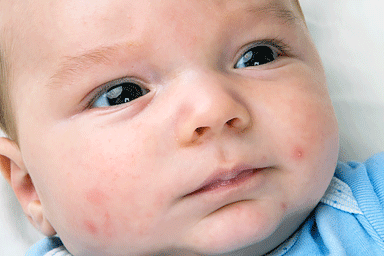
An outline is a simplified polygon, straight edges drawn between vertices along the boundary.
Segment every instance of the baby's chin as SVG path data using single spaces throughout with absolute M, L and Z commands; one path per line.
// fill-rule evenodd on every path
M 279 207 L 270 205 L 266 207 L 258 202 L 253 200 L 240 202 L 224 207 L 200 221 L 198 225 L 192 230 L 192 234 L 185 241 L 187 245 L 186 247 L 199 254 L 208 255 L 245 255 L 243 250 L 247 251 L 251 249 L 255 252 L 260 251 L 260 255 L 264 254 L 271 250 L 282 242 L 292 234 L 299 224 L 293 223 L 297 226 L 289 228 L 287 233 L 279 228 L 284 223 L 283 227 L 287 228 L 286 220 L 285 216 L 286 212 Z M 300 218 L 301 222 L 304 219 Z
M 209 226 L 210 230 L 206 230 L 204 234 L 198 237 L 191 238 L 190 251 L 197 253 L 189 255 L 230 255 L 239 256 L 250 255 L 254 256 L 266 254 L 276 248 L 290 237 L 299 227 L 305 220 L 315 206 L 309 206 L 304 209 L 298 209 L 295 211 L 279 211 L 276 207 L 272 207 L 267 211 L 260 210 L 260 204 L 249 202 L 243 204 L 235 205 L 226 212 L 223 212 L 221 217 L 216 215 L 224 221 L 215 223 L 211 222 Z M 231 222 L 224 217 L 233 217 L 232 213 L 239 218 L 233 218 Z M 183 256 L 189 254 L 179 254 Z

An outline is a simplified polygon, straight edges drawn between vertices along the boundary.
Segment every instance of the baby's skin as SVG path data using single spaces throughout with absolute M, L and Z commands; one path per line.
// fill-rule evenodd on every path
M 317 204 L 328 187 L 336 166 L 338 151 L 338 129 L 321 62 L 304 21 L 296 5 L 290 0 L 88 0 L 14 0 L 0 3 L 3 10 L 10 10 L 2 17 L 12 24 L 13 50 L 9 57 L 12 69 L 10 95 L 14 109 L 19 145 L 6 138 L 0 139 L 3 172 L 12 186 L 28 218 L 45 235 L 57 234 L 72 255 L 186 255 L 205 254 L 262 255 L 272 250 L 293 234 Z

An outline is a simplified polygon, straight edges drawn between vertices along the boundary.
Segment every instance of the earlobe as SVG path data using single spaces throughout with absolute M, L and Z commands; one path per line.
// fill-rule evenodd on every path
M 56 232 L 53 228 L 51 224 L 49 222 L 45 217 L 43 213 L 43 208 L 40 201 L 38 200 L 33 200 L 35 201 L 31 201 L 28 205 L 28 212 L 27 216 L 32 224 L 45 235 L 47 236 L 51 236 L 56 234 Z
M 44 234 L 48 236 L 55 235 L 55 231 L 49 222 L 45 217 L 43 213 L 43 209 L 32 180 L 28 172 L 25 167 L 18 145 L 10 139 L 1 137 L 0 140 L 0 170 L 2 174 L 11 186 L 15 193 L 22 207 L 30 222 L 39 230 Z

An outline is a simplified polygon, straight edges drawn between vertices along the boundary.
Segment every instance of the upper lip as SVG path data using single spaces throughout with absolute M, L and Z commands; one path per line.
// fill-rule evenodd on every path
M 224 183 L 237 177 L 241 174 L 243 174 L 246 172 L 253 172 L 262 169 L 266 168 L 264 167 L 254 167 L 247 165 L 240 165 L 233 168 L 229 169 L 222 168 L 217 170 L 214 172 L 207 178 L 203 181 L 201 185 L 198 186 L 195 190 L 185 196 L 189 196 L 206 190 L 216 185 Z

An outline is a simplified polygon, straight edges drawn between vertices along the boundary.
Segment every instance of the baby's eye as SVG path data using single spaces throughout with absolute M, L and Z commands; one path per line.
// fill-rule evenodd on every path
M 124 81 L 120 82 L 116 81 L 114 86 L 111 87 L 100 93 L 98 97 L 94 101 L 90 108 L 106 107 L 113 106 L 130 102 L 142 96 L 143 96 L 150 91 L 146 89 L 133 82 L 128 82 Z
M 238 61 L 235 66 L 235 68 L 244 68 L 254 66 L 258 66 L 266 64 L 275 60 L 280 56 L 281 56 L 282 51 L 278 45 L 272 44 L 274 45 L 269 45 L 266 43 L 261 43 L 258 45 L 254 46 L 248 50 L 242 55 Z

